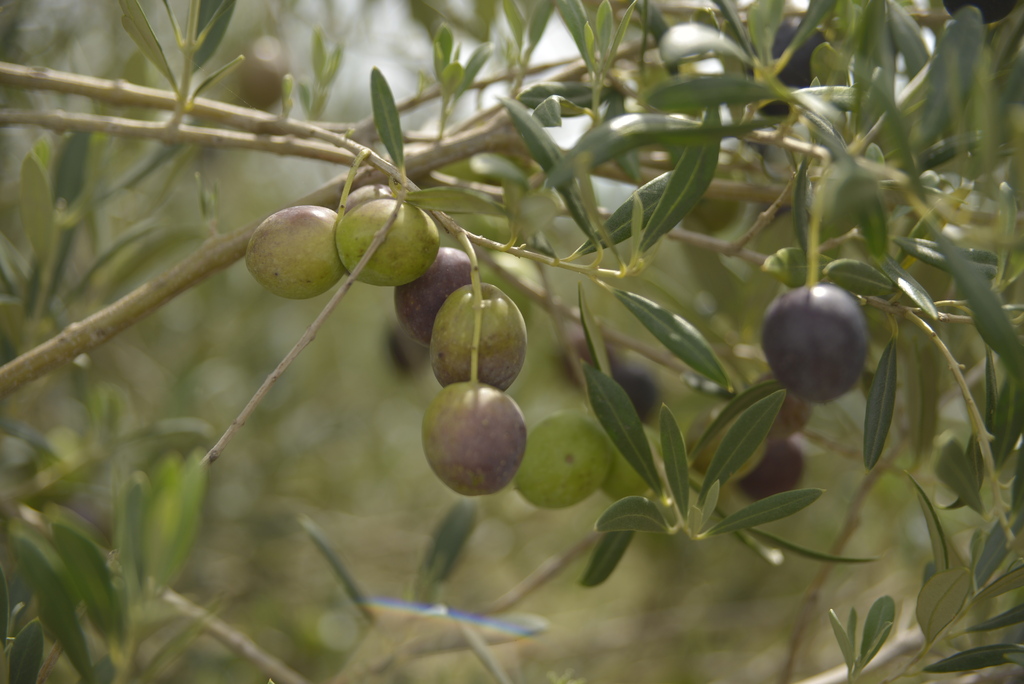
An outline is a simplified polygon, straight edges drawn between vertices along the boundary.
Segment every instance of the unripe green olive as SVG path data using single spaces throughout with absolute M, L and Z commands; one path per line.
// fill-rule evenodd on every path
M 482 287 L 482 315 L 478 354 L 478 381 L 506 390 L 518 375 L 525 361 L 527 333 L 524 319 L 512 300 L 495 286 L 484 283 Z M 472 284 L 458 289 L 447 298 L 435 316 L 430 343 L 431 364 L 436 378 L 443 385 L 471 380 L 471 354 L 474 331 L 475 313 Z
M 439 248 L 439 235 L 436 227 L 423 211 L 409 204 L 403 204 L 384 240 L 359 274 L 357 279 L 373 285 L 396 286 L 413 281 L 425 272 L 433 262 Z M 336 235 L 337 250 L 346 269 L 353 270 L 368 249 L 377 231 L 385 225 L 395 206 L 395 199 L 378 199 L 365 202 L 346 212 L 338 224 Z
M 568 411 L 554 414 L 536 425 L 528 432 L 526 449 L 521 466 L 515 478 L 516 488 L 527 501 L 540 508 L 562 508 L 580 502 L 599 488 L 607 477 L 615 450 L 607 435 L 594 420 L 579 412 Z
M 283 46 L 277 38 L 267 35 L 257 38 L 246 52 L 245 58 L 238 70 L 239 95 L 247 105 L 261 109 L 268 109 L 279 101 L 282 95 L 282 80 L 289 70 L 289 63 Z
M 646 482 L 635 469 L 618 450 L 614 450 L 608 473 L 601 487 L 602 491 L 611 498 L 617 500 L 629 496 L 642 495 L 650 488 Z
M 268 217 L 254 230 L 247 247 L 245 260 L 248 269 L 255 279 L 268 290 L 279 296 L 295 299 L 310 298 L 325 292 L 336 284 L 346 272 L 335 248 L 334 231 L 336 212 L 323 207 L 304 205 L 284 209 Z

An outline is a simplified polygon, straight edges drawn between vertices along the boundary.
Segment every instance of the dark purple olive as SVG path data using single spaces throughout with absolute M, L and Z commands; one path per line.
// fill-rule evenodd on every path
M 773 375 L 792 393 L 810 402 L 821 403 L 830 401 L 849 391 L 858 381 L 866 359 L 868 335 L 865 317 L 855 298 L 839 287 L 829 284 L 818 284 L 811 288 L 803 287 L 789 291 L 773 301 L 766 312 L 762 329 L 762 346 Z
M 394 291 L 394 302 L 396 314 L 403 330 L 413 339 L 424 345 L 429 346 L 434 323 L 438 312 L 448 296 L 458 289 L 471 283 L 471 262 L 466 253 L 461 250 L 448 247 L 441 247 L 433 263 L 424 274 L 412 282 L 396 287 Z
M 943 0 L 943 4 L 947 12 L 952 16 L 956 11 L 965 6 L 972 5 L 978 8 L 981 13 L 984 23 L 992 23 L 1000 20 L 1009 15 L 1016 5 L 1016 0 Z
M 803 472 L 804 460 L 801 446 L 792 438 L 782 439 L 770 439 L 766 441 L 764 454 L 758 464 L 744 476 L 737 481 L 737 485 L 746 495 L 755 500 L 759 500 L 772 495 L 792 490 L 799 484 Z
M 826 40 L 821 33 L 815 31 L 793 54 L 787 64 L 777 75 L 779 81 L 790 88 L 799 89 L 809 87 L 813 79 L 811 68 L 811 57 L 814 50 Z M 799 23 L 794 19 L 787 19 L 778 28 L 772 46 L 772 56 L 778 59 L 790 44 L 795 36 Z M 761 109 L 762 113 L 771 116 L 786 116 L 789 111 L 789 106 L 785 102 L 775 101 L 764 105 Z

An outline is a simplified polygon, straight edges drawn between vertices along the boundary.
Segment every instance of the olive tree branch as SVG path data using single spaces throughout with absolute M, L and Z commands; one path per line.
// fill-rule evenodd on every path
M 201 623 L 203 628 L 207 633 L 236 654 L 254 664 L 263 674 L 272 679 L 278 684 L 312 684 L 307 678 L 292 669 L 282 661 L 262 649 L 249 637 L 219 618 L 170 589 L 165 589 L 161 595 L 162 600 L 183 615 Z
M 26 125 L 37 126 L 59 132 L 68 131 L 99 132 L 120 137 L 150 139 L 160 141 L 166 144 L 193 144 L 211 148 L 242 148 L 291 156 L 308 158 L 340 164 L 350 164 L 355 156 L 350 152 L 321 142 L 299 139 L 292 136 L 264 135 L 183 124 L 171 128 L 163 122 L 141 121 L 120 117 L 75 113 L 57 110 L 45 111 L 0 109 L 0 125 Z
M 211 275 L 229 266 L 242 257 L 251 234 L 259 223 L 253 223 L 226 234 L 212 237 L 203 242 L 197 250 L 172 267 L 111 304 L 80 321 L 71 324 L 58 334 L 0 367 L 0 399 L 8 396 L 25 384 L 69 362 L 79 355 L 99 346 Z M 498 151 L 521 144 L 504 118 L 498 117 L 488 125 L 473 131 L 411 151 L 407 158 L 407 174 L 417 178 L 455 159 L 460 159 L 477 152 Z M 297 200 L 294 204 L 313 204 L 333 208 L 337 207 L 345 174 L 329 181 L 311 193 Z M 375 168 L 366 168 L 359 173 L 356 184 L 361 185 L 382 181 L 388 176 Z M 369 160 L 377 166 L 395 168 L 374 153 Z

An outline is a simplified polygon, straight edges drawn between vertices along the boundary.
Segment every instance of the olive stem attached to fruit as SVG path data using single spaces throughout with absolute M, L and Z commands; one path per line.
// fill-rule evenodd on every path
M 345 296 L 366 265 L 383 242 L 394 223 L 403 204 L 405 192 L 401 190 L 396 200 L 395 205 L 386 222 L 378 229 L 365 253 L 353 269 L 343 280 L 339 288 L 289 352 L 265 380 L 233 422 L 228 427 L 217 442 L 202 459 L 203 465 L 210 465 L 218 458 L 235 434 L 244 424 L 272 387 L 304 349 L 311 343 L 326 320 Z
M 480 276 L 479 266 L 475 250 L 465 230 L 459 230 L 456 236 L 470 260 L 471 268 L 470 273 L 473 295 L 474 325 L 472 340 L 470 350 L 470 382 L 478 383 L 479 371 L 479 353 L 482 328 L 483 308 L 483 297 Z

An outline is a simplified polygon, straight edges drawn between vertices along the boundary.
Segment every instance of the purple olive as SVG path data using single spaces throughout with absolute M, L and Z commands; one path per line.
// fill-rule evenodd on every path
M 830 401 L 849 391 L 858 381 L 866 359 L 868 340 L 866 320 L 855 298 L 839 287 L 829 284 L 818 284 L 811 288 L 803 287 L 792 290 L 778 297 L 766 311 L 762 331 L 762 346 L 773 375 L 792 393 L 810 402 L 821 403 Z
M 445 301 L 454 291 L 471 283 L 471 262 L 466 253 L 458 249 L 442 246 L 431 266 L 417 279 L 409 283 L 396 287 L 394 291 L 394 302 L 396 314 L 403 330 L 413 339 L 424 345 L 429 346 L 434 322 L 438 312 Z
M 758 464 L 744 476 L 737 481 L 737 485 L 746 495 L 755 500 L 759 500 L 772 495 L 792 490 L 799 484 L 803 472 L 804 458 L 801 446 L 793 438 L 781 439 L 770 439 L 766 441 L 764 454 Z

